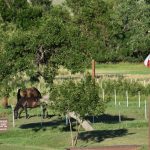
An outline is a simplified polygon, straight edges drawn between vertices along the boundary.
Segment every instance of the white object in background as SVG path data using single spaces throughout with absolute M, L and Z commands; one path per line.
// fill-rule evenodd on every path
M 144 62 L 144 65 L 148 67 L 150 67 L 150 53 L 146 58 Z

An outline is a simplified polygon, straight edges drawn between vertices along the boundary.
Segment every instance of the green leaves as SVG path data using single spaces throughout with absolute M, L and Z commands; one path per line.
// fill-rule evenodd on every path
M 127 57 L 125 59 L 130 57 L 131 59 L 135 59 L 140 61 L 144 59 L 148 53 L 148 50 L 150 46 L 148 40 L 149 42 L 149 34 L 147 34 L 147 30 L 149 30 L 150 26 L 149 21 L 150 11 L 147 11 L 150 9 L 148 5 L 144 2 L 146 1 L 134 1 L 130 0 L 126 1 L 120 0 L 115 3 L 114 3 L 112 15 L 111 14 L 112 22 L 111 20 L 113 30 L 112 31 L 113 38 L 115 38 L 114 42 L 118 40 L 117 47 L 119 47 L 118 51 L 125 57 Z
M 2 80 L 6 77 L 15 76 L 19 71 L 39 73 L 39 75 L 43 76 L 47 83 L 52 82 L 60 65 L 68 69 L 73 73 L 82 72 L 88 67 L 92 59 L 94 59 L 98 62 L 113 62 L 129 60 L 135 58 L 134 60 L 142 60 L 149 52 L 149 41 L 150 35 L 148 31 L 150 27 L 149 18 L 150 14 L 148 1 L 119 0 L 115 1 L 94 0 L 66 0 L 66 4 L 61 6 L 52 6 L 50 0 L 30 0 L 31 4 L 26 1 L 28 0 L 12 0 L 14 1 L 6 0 L 0 0 L 0 52 L 0 62 L 1 60 L 0 69 L 0 79 Z M 44 69 L 39 69 L 40 64 Z
M 50 95 L 51 99 L 53 102 L 52 108 L 62 114 L 62 113 L 66 114 L 67 112 L 71 112 L 73 111 L 79 114 L 83 117 L 87 115 L 99 115 L 104 112 L 104 103 L 99 96 L 98 90 L 98 86 L 95 83 L 91 78 L 92 77 L 88 76 L 86 78 L 76 83 L 71 80 L 69 81 L 63 82 L 63 84 L 55 86 L 52 90 Z
M 0 13 L 2 18 L 4 22 L 13 22 L 19 28 L 26 30 L 30 28 L 32 27 L 30 26 L 36 26 L 38 21 L 38 19 L 42 17 L 42 13 L 43 13 L 42 7 L 38 6 L 30 7 L 26 0 L 22 0 L 18 1 L 17 0 L 11 1 L 7 0 L 9 1 L 0 0 Z

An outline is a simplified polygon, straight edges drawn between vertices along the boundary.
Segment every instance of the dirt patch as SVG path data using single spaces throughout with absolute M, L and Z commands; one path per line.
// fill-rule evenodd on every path
M 140 146 L 134 145 L 126 145 L 124 146 L 107 146 L 103 147 L 89 148 L 70 148 L 67 150 L 140 150 Z

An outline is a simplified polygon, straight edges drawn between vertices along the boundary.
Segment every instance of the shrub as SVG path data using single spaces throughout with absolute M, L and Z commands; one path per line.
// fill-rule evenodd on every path
M 54 86 L 52 90 L 51 91 L 51 98 L 53 101 L 53 106 L 52 104 L 53 109 L 57 111 L 61 114 L 63 113 L 64 114 L 68 112 L 72 112 L 73 111 L 79 114 L 83 117 L 86 115 L 99 115 L 104 112 L 105 107 L 105 103 L 102 100 L 99 95 L 99 89 L 98 85 L 96 85 L 95 81 L 91 79 L 91 76 L 87 76 L 79 82 L 74 82 L 73 80 L 65 81 L 60 85 Z

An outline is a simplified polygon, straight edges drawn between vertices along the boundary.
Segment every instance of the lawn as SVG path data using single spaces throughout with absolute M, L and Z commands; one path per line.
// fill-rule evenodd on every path
M 143 150 L 147 150 L 148 140 L 148 122 L 145 118 L 144 105 L 144 100 L 148 98 L 144 95 L 141 99 L 141 106 L 142 107 L 138 108 L 138 98 L 133 96 L 129 98 L 129 107 L 126 106 L 126 99 L 121 97 L 117 97 L 117 105 L 120 99 L 120 106 L 114 106 L 114 99 L 108 103 L 107 108 L 104 115 L 96 117 L 88 117 L 94 127 L 95 131 L 90 132 L 80 131 L 79 139 L 76 147 L 96 147 L 100 146 L 123 145 L 141 145 Z M 61 117 L 57 116 L 50 117 L 46 119 L 42 120 L 44 126 L 41 126 L 41 118 L 36 114 L 40 114 L 40 110 L 36 108 L 36 109 L 29 110 L 31 117 L 30 119 L 25 119 L 24 117 L 15 121 L 15 128 L 12 127 L 12 118 L 11 109 L 5 109 L 0 108 L 0 114 L 5 114 L 5 118 L 9 119 L 9 127 L 7 132 L 0 133 L 0 149 L 9 150 L 45 150 L 63 150 L 71 146 L 69 127 L 65 125 L 65 119 Z M 132 78 L 135 78 L 135 75 L 139 75 L 145 78 L 150 78 L 150 69 L 145 67 L 143 64 L 138 64 L 121 63 L 117 64 L 96 64 L 96 73 L 99 74 L 130 74 Z M 121 116 L 121 122 L 119 122 L 119 112 Z M 75 121 L 73 127 L 75 131 Z
M 119 118 L 118 116 L 119 110 L 118 106 L 114 106 L 114 102 L 109 102 L 108 106 L 104 115 L 97 117 L 88 117 L 92 124 L 95 130 L 96 131 L 86 132 L 82 130 L 81 131 L 77 145 L 77 147 L 95 147 L 100 146 L 123 145 L 142 145 L 142 148 L 145 150 L 147 149 L 148 139 L 148 121 L 144 117 L 144 104 L 142 103 L 140 108 L 136 107 L 136 102 L 130 102 L 128 108 L 126 107 L 125 102 L 122 102 L 122 107 L 120 110 L 121 118 L 121 122 L 119 122 Z M 65 119 L 57 116 L 54 116 L 43 120 L 43 126 L 41 126 L 41 118 L 37 115 L 40 111 L 37 109 L 31 109 L 30 113 L 32 117 L 28 119 L 23 118 L 16 120 L 15 124 L 16 124 L 15 128 L 12 127 L 12 116 L 9 109 L 8 111 L 9 127 L 8 131 L 0 134 L 0 149 L 23 150 L 63 150 L 71 146 L 69 127 L 65 125 Z M 75 131 L 75 121 L 73 127 Z M 3 111 L 1 107 L 1 112 Z
M 109 63 L 111 64 L 107 63 L 109 64 L 96 64 L 96 73 L 101 73 L 108 74 L 106 73 L 113 74 L 131 74 L 135 75 L 136 74 L 143 75 L 147 75 L 149 74 L 150 76 L 150 68 L 145 67 L 143 63 L 123 63 L 113 64 Z
M 96 77 L 107 77 L 111 78 L 115 77 L 121 77 L 133 79 L 148 80 L 150 79 L 150 68 L 149 68 L 145 66 L 144 67 L 144 63 L 130 63 L 127 62 L 123 63 L 115 63 L 117 64 L 109 63 L 104 63 L 100 64 L 96 63 L 95 71 L 96 75 Z M 62 67 L 61 66 L 58 72 L 57 78 L 63 79 L 73 77 L 81 78 L 84 75 L 79 73 L 75 74 L 72 74 L 66 69 Z M 91 66 L 87 69 L 86 68 L 85 72 L 88 72 L 92 74 L 91 64 Z

